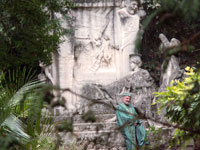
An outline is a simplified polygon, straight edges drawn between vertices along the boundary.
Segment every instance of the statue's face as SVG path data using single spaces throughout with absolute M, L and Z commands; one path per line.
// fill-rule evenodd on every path
M 129 96 L 124 96 L 123 99 L 123 103 L 127 105 L 130 104 L 131 100 L 131 97 Z
M 129 11 L 129 14 L 134 15 L 136 12 L 138 8 L 137 3 L 138 2 L 134 1 L 133 2 L 132 1 L 128 7 L 127 8 L 128 13 Z
M 130 67 L 133 72 L 138 66 L 135 62 L 134 58 L 130 58 Z
M 131 61 L 133 62 L 130 62 L 130 64 L 131 70 L 135 70 L 137 68 L 137 64 L 136 66 L 135 62 Z
M 133 10 L 136 10 L 138 8 L 137 3 L 138 2 L 135 1 L 131 2 L 131 6 Z
M 130 64 L 130 67 L 132 71 L 133 71 L 141 67 L 142 63 L 141 58 L 138 56 L 134 56 L 130 57 L 130 62 L 129 60 Z

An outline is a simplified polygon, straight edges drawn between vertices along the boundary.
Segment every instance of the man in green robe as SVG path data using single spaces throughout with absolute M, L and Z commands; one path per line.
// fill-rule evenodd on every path
M 135 109 L 131 103 L 131 94 L 129 93 L 123 93 L 123 97 L 122 99 L 123 103 L 119 104 L 116 111 L 117 122 L 117 126 L 122 127 L 122 133 L 125 139 L 126 145 L 126 150 L 136 150 L 136 147 L 141 146 L 148 143 L 145 142 L 146 133 L 144 128 L 140 121 L 135 119 L 137 115 L 137 113 L 135 110 Z

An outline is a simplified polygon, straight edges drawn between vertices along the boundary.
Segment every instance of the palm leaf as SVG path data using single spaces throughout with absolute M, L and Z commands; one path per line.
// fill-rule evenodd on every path
M 10 116 L 6 118 L 4 122 L 0 125 L 0 127 L 3 127 L 7 132 L 13 134 L 11 135 L 15 135 L 17 139 L 22 140 L 23 138 L 23 140 L 27 141 L 31 138 L 30 137 L 29 135 L 25 133 L 24 129 L 24 125 L 21 120 L 20 120 L 15 116 L 11 114 Z M 24 141 L 20 141 L 22 142 Z
M 23 86 L 13 95 L 12 96 L 10 92 L 6 92 L 6 90 L 5 89 L 1 90 L 4 91 L 2 95 L 1 93 L 0 100 L 0 128 L 14 136 L 15 138 L 21 142 L 28 141 L 30 138 L 30 136 L 24 131 L 25 127 L 24 123 L 14 115 L 15 109 L 19 106 L 22 101 L 24 101 L 25 95 L 31 95 L 39 90 L 44 86 L 44 82 L 38 81 L 39 80 L 35 80 L 27 83 Z M 40 96 L 37 96 L 33 98 L 37 98 Z
M 32 81 L 27 83 L 18 90 L 12 97 L 9 102 L 8 106 L 11 107 L 15 107 L 18 103 L 19 105 L 19 102 L 23 100 L 24 96 L 24 95 L 28 94 L 32 92 L 37 92 L 35 91 L 41 90 L 39 89 L 45 85 L 44 82 L 36 80 L 34 81 Z

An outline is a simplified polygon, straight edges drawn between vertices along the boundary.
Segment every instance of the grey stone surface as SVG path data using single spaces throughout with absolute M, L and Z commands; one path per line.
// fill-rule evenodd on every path
M 77 131 L 81 132 L 79 131 L 97 131 L 97 132 L 103 129 L 103 130 L 107 130 L 107 131 L 116 129 L 116 122 L 112 122 L 106 123 L 100 122 L 102 123 L 77 123 L 73 124 L 73 127 L 75 128 L 73 128 L 75 132 Z
M 119 149 L 124 149 L 125 147 L 124 143 L 124 139 L 119 131 L 113 130 L 106 131 L 106 130 L 104 131 L 96 131 L 78 132 L 74 132 L 80 137 L 78 138 L 83 138 L 88 141 L 88 147 L 94 149 L 110 149 L 114 148 Z
M 112 118 L 116 115 L 114 114 L 103 114 L 105 113 L 100 114 L 97 110 L 96 115 L 94 112 L 94 116 L 96 120 L 95 122 L 103 122 L 108 119 L 111 118 Z M 75 115 L 73 118 L 74 123 L 85 123 L 85 121 L 82 117 L 84 116 L 82 115 Z

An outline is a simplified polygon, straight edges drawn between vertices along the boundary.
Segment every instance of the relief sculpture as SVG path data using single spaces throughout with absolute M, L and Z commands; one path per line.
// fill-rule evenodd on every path
M 137 2 L 136 1 L 132 1 L 132 2 L 126 4 L 125 7 L 119 10 L 118 13 L 120 19 L 121 29 L 122 29 L 121 36 L 123 39 L 120 44 L 120 50 L 123 51 L 130 49 L 132 49 L 132 47 L 134 44 L 134 38 L 137 31 L 138 31 L 136 19 L 139 19 L 136 13 L 138 8 L 137 6 Z
M 98 13 L 101 13 L 97 10 L 96 9 L 97 13 L 95 14 L 93 13 L 89 14 L 92 19 L 97 21 L 100 24 L 97 24 L 91 21 L 92 26 L 85 26 L 85 27 L 88 31 L 87 35 L 85 34 L 84 38 L 82 37 L 77 37 L 75 53 L 75 57 L 77 58 L 76 69 L 78 69 L 77 73 L 78 72 L 82 72 L 83 71 L 88 73 L 89 74 L 93 74 L 98 72 L 102 73 L 103 72 L 110 72 L 110 70 L 114 71 L 115 67 L 115 60 L 116 46 L 113 45 L 114 41 L 112 36 L 113 32 L 113 27 L 112 29 L 113 24 L 112 19 L 111 20 L 112 15 L 111 13 L 113 9 L 107 9 L 107 10 L 100 14 Z M 77 36 L 80 36 L 82 29 L 80 32 L 78 27 L 77 29 L 78 33 Z
M 110 39 L 107 35 L 105 35 L 97 39 L 101 42 L 96 42 L 96 44 L 97 50 L 96 48 L 95 52 L 92 57 L 93 58 L 93 62 L 90 68 L 91 71 L 94 72 L 96 72 L 101 66 L 101 68 L 105 67 L 109 67 L 113 61 L 114 59 L 114 53 L 115 47 L 111 44 Z
M 118 19 L 118 41 L 121 58 L 120 58 L 123 65 L 121 68 L 122 72 L 121 78 L 127 75 L 130 71 L 129 64 L 129 56 L 130 54 L 134 54 L 136 53 L 135 46 L 135 42 L 139 28 L 139 22 L 140 18 L 138 14 L 137 15 L 138 8 L 137 3 L 136 1 L 132 1 L 130 2 L 126 2 L 125 7 L 120 9 L 117 11 Z
M 101 35 L 103 36 L 98 36 L 94 38 L 90 38 L 92 39 L 86 43 L 82 42 L 81 42 L 79 46 L 76 46 L 76 51 L 75 55 L 78 60 L 77 61 L 77 66 L 82 67 L 83 70 L 87 70 L 90 72 L 94 73 L 100 70 L 102 70 L 109 69 L 113 67 L 115 62 L 115 52 L 117 49 L 117 47 L 112 44 L 112 43 L 109 36 L 105 35 Z M 86 63 L 88 64 L 83 64 Z M 80 54 L 77 54 L 78 53 Z

